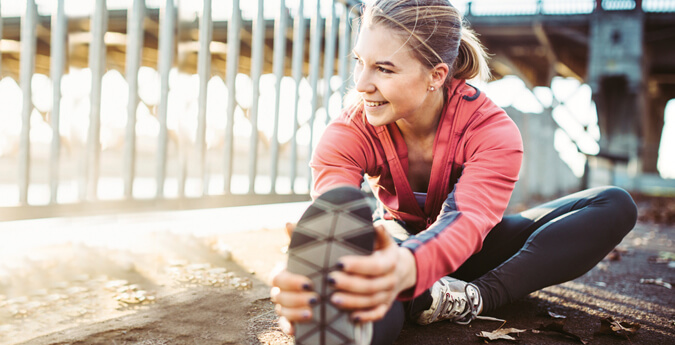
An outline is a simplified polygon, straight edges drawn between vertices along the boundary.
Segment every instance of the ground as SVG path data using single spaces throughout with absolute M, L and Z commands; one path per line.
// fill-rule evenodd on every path
M 276 326 L 273 306 L 269 300 L 267 278 L 275 265 L 285 261 L 284 247 L 288 242 L 282 225 L 224 234 L 215 231 L 194 235 L 194 231 L 166 231 L 203 221 L 211 216 L 226 219 L 217 209 L 191 215 L 176 221 L 169 220 L 159 226 L 156 221 L 115 219 L 118 228 L 138 228 L 125 235 L 128 245 L 118 246 L 91 241 L 86 243 L 59 243 L 41 247 L 38 255 L 16 256 L 10 265 L 6 260 L 0 271 L 0 344 L 10 344 L 293 344 L 292 339 L 284 335 Z M 525 330 L 515 337 L 523 344 L 675 344 L 675 294 L 667 286 L 650 283 L 644 279 L 662 279 L 656 282 L 675 283 L 673 200 L 637 198 L 640 206 L 640 222 L 614 252 L 588 273 L 573 281 L 544 289 L 489 314 L 504 319 L 506 323 L 477 320 L 469 326 L 441 323 L 426 326 L 406 325 L 396 344 L 477 344 L 483 341 L 475 335 L 482 331 L 510 328 Z M 629 339 L 618 335 L 598 334 L 602 320 L 608 317 L 641 327 Z M 30 221 L 0 226 L 0 232 L 15 228 L 25 233 L 27 229 L 55 223 Z M 578 338 L 564 337 L 560 332 L 538 331 L 543 327 L 563 323 L 563 329 Z M 76 229 L 76 219 L 56 225 Z M 224 222 L 199 227 L 222 228 Z M 100 219 L 92 223 L 109 223 L 109 219 Z M 109 231 L 103 226 L 95 226 L 97 231 Z M 497 344 L 510 342 L 498 339 Z

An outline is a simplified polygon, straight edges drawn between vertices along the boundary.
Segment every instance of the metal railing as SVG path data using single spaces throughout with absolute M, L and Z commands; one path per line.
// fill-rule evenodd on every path
M 124 17 L 124 32 L 111 34 L 118 16 L 112 16 L 104 0 L 96 0 L 89 21 L 88 64 L 90 87 L 88 97 L 77 100 L 88 104 L 86 139 L 77 144 L 63 129 L 63 117 L 74 115 L 64 111 L 63 83 L 76 70 L 70 62 L 74 36 L 81 33 L 69 31 L 64 0 L 56 0 L 50 14 L 39 13 L 35 0 L 28 0 L 20 19 L 20 56 L 19 86 L 22 94 L 20 135 L 16 138 L 16 151 L 0 149 L 0 172 L 6 175 L 16 166 L 16 200 L 0 200 L 0 206 L 25 206 L 93 203 L 105 200 L 125 201 L 202 198 L 217 195 L 232 197 L 267 196 L 254 202 L 307 199 L 311 177 L 307 164 L 316 140 L 327 123 L 339 114 L 342 97 L 349 87 L 351 66 L 348 57 L 355 30 L 351 29 L 359 1 L 300 1 L 292 9 L 282 0 L 275 4 L 275 19 L 267 18 L 265 1 L 257 0 L 257 6 L 232 0 L 228 19 L 214 19 L 212 0 L 204 0 L 194 17 L 184 16 L 173 0 L 163 0 L 160 10 L 147 7 L 144 0 L 133 0 Z M 40 31 L 49 27 L 49 77 L 53 85 L 51 110 L 36 109 L 34 84 Z M 126 119 L 126 124 L 116 140 L 123 143 L 113 148 L 102 146 L 102 132 L 109 132 L 102 120 L 107 93 L 116 91 L 120 101 L 128 99 L 115 119 Z M 139 81 L 142 68 L 155 64 L 159 88 L 156 102 L 149 102 L 139 95 L 144 87 Z M 124 65 L 125 93 L 105 85 L 112 65 Z M 157 136 L 140 138 L 141 108 L 153 118 Z M 49 127 L 51 142 L 47 148 L 34 145 L 36 121 Z M 156 60 L 148 51 L 152 45 L 148 19 L 152 14 L 158 17 Z M 191 109 L 195 119 L 186 119 L 185 112 L 178 116 L 178 125 L 172 124 L 174 108 L 181 105 Z M 226 28 L 226 41 L 214 41 L 214 27 Z M 4 55 L 13 40 L 2 36 L 2 20 L 0 15 L 0 36 Z M 187 95 L 184 83 L 196 78 L 198 91 Z M 280 121 L 292 119 L 292 128 L 280 137 Z M 123 45 L 123 57 L 110 55 L 113 44 Z M 0 183 L 13 195 L 10 176 L 2 176 Z M 219 99 L 227 98 L 225 109 L 214 110 L 211 105 Z M 214 83 L 224 86 L 226 92 L 218 95 L 211 90 Z M 148 140 L 156 140 L 153 151 L 145 152 Z M 242 11 L 255 14 L 250 21 L 242 19 Z M 149 172 L 148 160 L 154 160 L 154 174 Z M 273 84 L 272 94 L 260 89 Z M 250 135 L 238 133 L 242 128 L 250 128 Z M 250 87 L 240 86 L 242 78 L 249 81 Z M 122 36 L 125 43 L 112 42 Z M 273 30 L 274 36 L 271 44 L 268 36 Z M 242 101 L 249 94 L 249 105 Z M 63 142 L 69 143 L 65 154 Z M 241 76 L 248 69 L 248 78 Z

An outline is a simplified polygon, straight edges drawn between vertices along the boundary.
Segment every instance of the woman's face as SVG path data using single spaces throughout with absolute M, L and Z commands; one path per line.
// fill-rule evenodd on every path
M 366 117 L 369 123 L 375 126 L 386 125 L 404 119 L 412 123 L 421 116 L 426 116 L 425 112 L 431 108 L 426 104 L 430 97 L 429 87 L 433 82 L 431 70 L 422 65 L 411 53 L 400 35 L 393 34 L 391 30 L 381 25 L 368 25 L 361 28 L 357 43 L 353 51 L 357 61 L 354 73 L 356 89 L 363 99 Z

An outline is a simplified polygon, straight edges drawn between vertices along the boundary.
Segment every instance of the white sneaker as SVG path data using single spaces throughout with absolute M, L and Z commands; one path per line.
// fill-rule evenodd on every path
M 483 307 L 483 302 L 478 288 L 473 284 L 469 283 L 450 277 L 443 277 L 432 286 L 431 293 L 433 301 L 429 309 L 422 312 L 415 321 L 419 324 L 426 325 L 437 321 L 446 320 L 460 324 L 467 324 L 477 318 L 498 321 L 504 321 L 499 319 L 478 316 Z

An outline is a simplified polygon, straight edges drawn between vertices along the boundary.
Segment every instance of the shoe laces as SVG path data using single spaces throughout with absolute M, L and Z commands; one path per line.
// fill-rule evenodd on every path
M 478 315 L 480 304 L 480 297 L 478 288 L 474 285 L 470 283 L 466 283 L 463 292 L 454 292 L 450 290 L 449 285 L 444 288 L 445 297 L 442 305 L 440 319 L 449 319 L 459 324 L 467 324 L 479 316 Z

